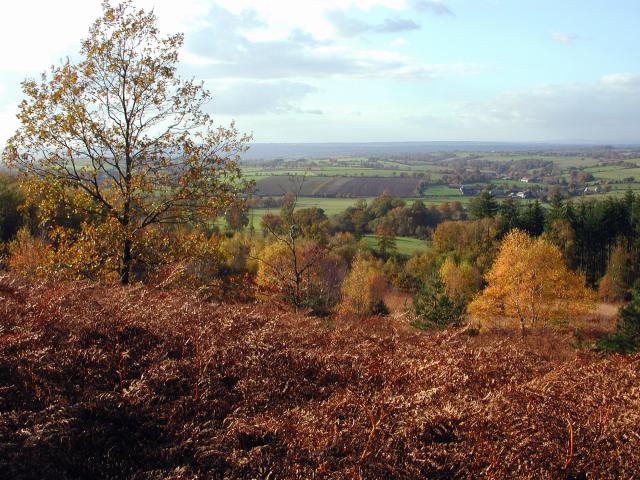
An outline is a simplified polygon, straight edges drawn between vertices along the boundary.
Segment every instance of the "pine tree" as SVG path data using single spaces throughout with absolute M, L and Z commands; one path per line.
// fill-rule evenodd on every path
M 469 205 L 469 210 L 472 216 L 478 219 L 485 218 L 494 218 L 499 209 L 494 195 L 489 191 L 483 191 L 480 195 L 472 199 Z
M 413 325 L 421 329 L 431 328 L 444 328 L 449 325 L 453 325 L 461 323 L 464 315 L 465 304 L 462 296 L 451 297 L 446 293 L 444 284 L 439 274 L 435 272 L 423 282 L 421 289 L 417 292 L 413 299 L 413 307 L 417 318 Z

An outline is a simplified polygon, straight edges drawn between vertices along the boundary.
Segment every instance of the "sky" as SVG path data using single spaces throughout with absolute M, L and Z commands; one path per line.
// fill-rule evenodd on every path
M 255 142 L 497 141 L 504 142 L 552 142 L 612 144 L 640 143 L 640 0 L 139 0 L 135 4 L 155 11 L 162 33 L 185 32 L 185 43 L 180 56 L 180 75 L 202 79 L 214 97 L 208 109 L 222 125 L 234 119 L 240 131 L 253 133 Z M 35 77 L 67 56 L 78 55 L 80 41 L 101 11 L 100 0 L 21 0 L 0 3 L 0 144 L 17 128 L 16 110 L 22 95 L 19 82 L 28 77 Z

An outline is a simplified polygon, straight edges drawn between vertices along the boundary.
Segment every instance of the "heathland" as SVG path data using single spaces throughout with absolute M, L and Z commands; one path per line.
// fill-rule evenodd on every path
M 247 150 L 252 140 L 233 124 L 218 126 L 204 107 L 212 96 L 198 80 L 180 78 L 176 65 L 183 35 L 160 36 L 156 16 L 126 1 L 116 6 L 106 2 L 77 55 L 22 84 L 24 99 L 18 106 L 19 126 L 2 151 L 7 173 L 0 174 L 0 477 L 16 479 L 408 479 L 421 478 L 632 479 L 640 476 L 640 237 L 639 150 L 631 147 L 496 147 L 422 149 L 417 145 L 359 154 L 355 145 L 349 154 L 256 159 Z
M 5 478 L 143 478 L 147 479 L 246 478 L 463 478 L 468 479 L 635 478 L 639 470 L 640 356 L 604 356 L 570 347 L 571 331 L 539 332 L 524 340 L 506 331 L 474 336 L 464 329 L 425 334 L 395 317 L 326 321 L 318 317 L 298 315 L 274 304 L 205 302 L 196 292 L 96 285 L 88 282 L 61 282 L 32 285 L 3 274 L 0 278 L 0 303 L 3 315 L 0 349 L 0 452 L 0 467 Z

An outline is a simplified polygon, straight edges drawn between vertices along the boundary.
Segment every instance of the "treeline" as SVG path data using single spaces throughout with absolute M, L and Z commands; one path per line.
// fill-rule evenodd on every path
M 534 236 L 545 235 L 561 248 L 566 261 L 572 269 L 584 272 L 589 283 L 594 286 L 600 286 L 603 296 L 618 298 L 622 297 L 640 275 L 639 263 L 640 257 L 640 198 L 630 191 L 623 197 L 609 197 L 599 200 L 589 200 L 576 202 L 564 201 L 558 194 L 552 198 L 548 209 L 543 208 L 537 201 L 525 206 L 518 205 L 511 200 L 506 200 L 494 210 L 491 200 L 485 195 L 480 197 L 476 204 L 476 216 L 491 216 L 491 212 L 496 211 L 499 235 L 503 235 L 514 228 L 519 228 Z
M 264 214 L 260 225 L 252 225 L 252 215 L 240 204 L 231 205 L 224 213 L 227 226 L 223 231 L 211 224 L 205 230 L 204 236 L 216 235 L 227 238 L 261 228 L 264 242 L 274 234 L 282 234 L 292 226 L 299 230 L 299 236 L 328 246 L 338 234 L 351 234 L 356 244 L 363 235 L 374 234 L 379 237 L 378 248 L 368 249 L 382 260 L 404 265 L 406 261 L 396 254 L 395 236 L 432 239 L 433 251 L 437 254 L 454 249 L 453 260 L 467 270 L 466 276 L 475 278 L 474 283 L 479 285 L 498 243 L 510 230 L 519 229 L 535 237 L 543 235 L 560 248 L 570 268 L 584 273 L 590 285 L 598 288 L 604 299 L 621 299 L 626 297 L 631 286 L 640 275 L 640 198 L 630 191 L 623 197 L 585 200 L 576 202 L 564 200 L 559 194 L 553 196 L 549 205 L 545 207 L 537 200 L 526 204 L 510 198 L 500 201 L 486 191 L 473 198 L 466 209 L 460 202 L 448 202 L 428 206 L 419 200 L 410 203 L 385 193 L 369 202 L 361 200 L 331 218 L 320 208 L 296 208 L 296 198 L 289 194 L 281 198 L 262 200 L 263 204 L 251 206 L 280 208 L 279 213 Z M 47 233 L 35 227 L 41 223 L 33 209 L 20 208 L 24 197 L 15 180 L 10 175 L 1 175 L 0 180 L 0 238 L 5 250 L 20 228 L 26 225 L 35 237 L 44 238 Z M 84 219 L 77 213 L 59 209 L 49 223 L 78 229 Z M 461 248 L 455 248 L 470 235 L 471 244 Z M 485 238 L 480 238 L 475 231 L 481 223 Z M 177 232 L 165 229 L 164 235 L 171 238 Z M 433 268 L 439 269 L 446 261 L 442 257 Z M 202 227 L 195 225 L 186 229 L 202 232 Z M 402 277 L 398 272 L 391 272 L 394 279 Z
M 466 213 L 460 202 L 446 202 L 439 205 L 426 206 L 420 199 L 408 204 L 402 199 L 383 194 L 368 203 L 361 200 L 333 218 L 332 223 L 334 231 L 352 233 L 357 236 L 372 233 L 397 236 L 409 236 L 423 239 L 430 236 L 437 225 L 446 220 L 458 220 L 466 218 Z
M 329 218 L 322 208 L 315 207 L 299 209 L 295 207 L 295 197 L 286 194 L 280 204 L 280 214 L 268 213 L 262 217 L 261 225 L 264 235 L 281 228 L 287 219 L 307 233 L 311 233 L 314 238 L 319 239 L 339 233 L 349 233 L 358 238 L 369 233 L 390 237 L 400 236 L 426 239 L 430 237 L 437 225 L 447 220 L 459 220 L 467 218 L 467 213 L 460 202 L 445 202 L 438 205 L 427 206 L 420 200 L 410 203 L 385 193 L 368 202 L 359 199 L 354 205 Z M 250 217 L 246 217 L 243 224 L 227 224 L 236 230 L 249 225 Z

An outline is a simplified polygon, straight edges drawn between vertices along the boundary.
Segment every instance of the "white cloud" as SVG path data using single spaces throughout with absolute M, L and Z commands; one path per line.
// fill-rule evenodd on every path
M 3 109 L 0 109 L 0 152 L 5 143 L 15 132 L 18 126 L 18 121 L 16 117 L 17 111 L 17 106 L 9 106 Z
M 99 2 L 76 1 L 68 0 L 63 2 L 50 2 L 10 1 L 2 2 L 2 13 L 0 17 L 0 44 L 3 48 L 0 58 L 0 70 L 11 71 L 22 71 L 41 70 L 62 56 L 73 52 L 67 51 L 69 47 L 75 44 L 85 34 L 91 22 L 100 12 Z
M 612 74 L 604 76 L 601 80 L 601 83 L 605 86 L 609 87 L 624 88 L 635 89 L 640 90 L 640 75 L 626 74 Z
M 321 39 L 298 27 L 290 31 L 282 38 L 272 36 L 258 37 L 246 34 L 247 23 L 252 27 L 265 28 L 257 14 L 242 10 L 238 14 L 217 6 L 211 9 L 207 18 L 208 26 L 187 36 L 185 54 L 182 58 L 188 63 L 192 73 L 199 77 L 276 79 L 281 78 L 295 79 L 333 77 L 423 79 L 449 73 L 462 74 L 476 73 L 482 68 L 474 63 L 425 64 L 397 51 L 357 47 L 351 42 L 341 40 Z M 380 31 L 414 28 L 418 25 L 393 22 L 374 25 L 355 20 L 347 25 L 342 25 L 343 33 L 354 34 L 365 31 Z M 336 12 L 331 10 L 334 20 Z
M 328 12 L 353 8 L 367 10 L 377 7 L 382 7 L 395 10 L 403 10 L 409 7 L 406 0 L 311 0 L 301 1 L 279 0 L 218 0 L 217 4 L 232 13 L 237 15 L 247 11 L 254 11 L 259 19 L 263 21 L 263 27 L 253 28 L 252 40 L 270 40 L 286 38 L 290 32 L 296 29 L 302 30 L 320 39 L 329 39 L 335 37 L 335 30 L 326 16 Z
M 212 90 L 213 96 L 212 109 L 215 114 L 234 115 L 301 113 L 306 114 L 321 114 L 322 110 L 315 108 L 301 108 L 301 101 L 308 95 L 316 92 L 317 88 L 310 84 L 283 80 L 271 81 L 242 80 L 242 81 L 229 82 L 210 80 L 206 84 Z
M 493 132 L 495 138 L 499 138 L 498 132 L 508 132 L 515 139 L 576 140 L 627 142 L 637 142 L 640 134 L 640 118 L 637 113 L 640 109 L 640 75 L 613 74 L 602 77 L 599 81 L 592 83 L 577 83 L 565 85 L 545 85 L 526 90 L 506 92 L 490 101 L 459 104 L 454 115 L 468 125 L 475 125 L 478 129 Z
M 423 11 L 431 13 L 442 16 L 452 16 L 454 15 L 451 9 L 446 6 L 441 0 L 417 0 L 414 2 L 415 8 L 419 11 Z
M 569 46 L 573 45 L 575 41 L 579 40 L 582 38 L 581 36 L 565 32 L 557 31 L 551 32 L 551 38 L 555 41 L 562 44 L 562 45 Z

